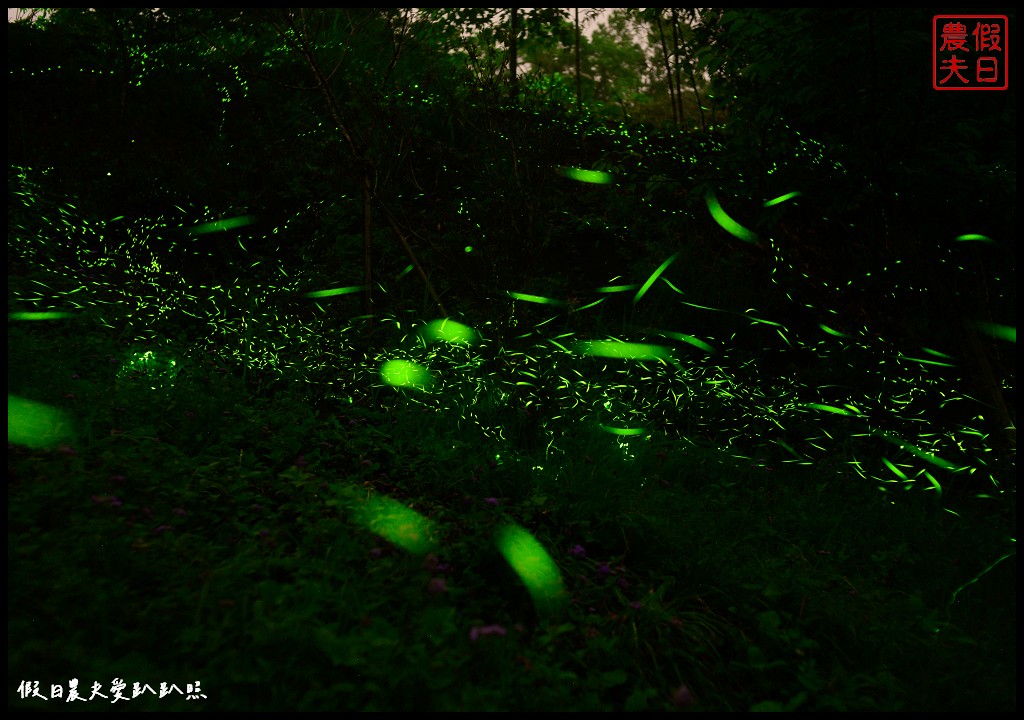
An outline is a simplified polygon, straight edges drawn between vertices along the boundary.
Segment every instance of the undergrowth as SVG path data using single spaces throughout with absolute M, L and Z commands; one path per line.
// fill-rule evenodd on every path
M 562 426 L 557 443 L 509 440 L 522 426 L 513 415 L 474 425 L 459 408 L 417 401 L 407 391 L 378 387 L 372 400 L 353 395 L 313 401 L 307 386 L 240 377 L 211 356 L 182 360 L 171 373 L 124 363 L 138 349 L 117 347 L 107 336 L 35 328 L 11 333 L 9 383 L 20 393 L 77 417 L 76 437 L 49 451 L 9 444 L 9 673 L 12 692 L 24 681 L 38 681 L 41 694 L 78 677 L 80 693 L 110 695 L 113 683 L 169 684 L 202 692 L 201 702 L 147 695 L 130 702 L 133 709 L 314 710 L 964 710 L 1007 710 L 1015 707 L 1015 578 L 1011 518 L 998 512 L 948 512 L 927 492 L 893 497 L 843 467 L 844 457 L 825 465 L 792 464 L 660 435 L 620 438 L 581 418 Z M 542 611 L 495 547 L 495 531 L 509 521 L 526 529 L 547 550 L 561 573 L 566 602 L 555 611 Z M 388 496 L 432 522 L 437 534 L 432 552 L 412 554 L 353 521 L 351 502 L 371 496 Z M 65 710 L 61 700 L 19 699 L 11 706 Z

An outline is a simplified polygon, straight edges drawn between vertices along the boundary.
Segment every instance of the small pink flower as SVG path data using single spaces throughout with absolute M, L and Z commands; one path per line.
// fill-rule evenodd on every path
M 443 578 L 434 577 L 429 581 L 427 589 L 430 594 L 442 594 L 447 591 L 446 582 Z
M 497 506 L 500 504 L 500 500 L 498 498 L 491 497 L 487 498 L 484 498 L 484 502 L 493 506 Z
M 499 635 L 503 636 L 507 634 L 507 630 L 502 626 L 495 624 L 491 625 L 481 626 L 474 626 L 470 631 L 469 635 L 472 642 L 475 642 L 480 636 L 491 635 Z
M 670 702 L 677 707 L 682 708 L 688 708 L 693 706 L 696 701 L 692 693 L 686 685 L 682 685 L 674 691 Z

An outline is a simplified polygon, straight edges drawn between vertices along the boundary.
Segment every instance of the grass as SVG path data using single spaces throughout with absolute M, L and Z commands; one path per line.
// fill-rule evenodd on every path
M 183 694 L 148 695 L 112 706 L 140 710 L 620 710 L 1003 711 L 1016 709 L 1014 504 L 976 501 L 965 491 L 956 509 L 910 483 L 886 492 L 856 471 L 860 441 L 842 436 L 828 452 L 798 463 L 784 451 L 708 440 L 684 424 L 634 437 L 608 434 L 616 407 L 586 414 L 549 398 L 548 405 L 516 392 L 510 374 L 474 375 L 474 359 L 456 347 L 429 358 L 462 379 L 427 393 L 385 387 L 358 368 L 333 368 L 340 381 L 329 387 L 236 372 L 219 357 L 176 344 L 127 347 L 110 334 L 36 325 L 9 330 L 10 391 L 68 413 L 76 433 L 59 444 L 35 448 L 8 443 L 9 708 L 66 709 L 62 701 L 19 697 L 23 681 L 38 681 L 39 694 L 78 677 L 80 693 L 108 696 L 70 708 L 109 709 L 112 684 L 174 684 Z M 540 603 L 495 543 L 508 525 L 523 528 L 546 550 L 566 590 L 557 603 Z M 415 511 L 425 543 L 412 551 L 357 509 L 372 498 L 389 498 Z M 513 373 L 533 373 L 562 361 L 528 353 Z M 638 395 L 604 396 L 610 405 L 666 393 L 637 385 Z M 173 367 L 137 361 L 144 350 L 178 358 Z M 695 401 L 688 412 L 706 417 L 722 410 Z

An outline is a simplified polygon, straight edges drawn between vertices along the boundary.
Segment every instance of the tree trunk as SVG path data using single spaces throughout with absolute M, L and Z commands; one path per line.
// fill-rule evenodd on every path
M 372 318 L 374 314 L 372 294 L 372 198 L 369 190 L 370 182 L 368 178 L 364 178 L 363 197 L 364 227 L 364 281 L 363 312 L 365 316 Z
M 676 93 L 674 86 L 670 60 L 659 9 L 658 14 L 655 18 L 661 41 L 663 56 L 666 72 L 666 78 L 668 83 L 670 100 L 674 123 L 679 125 L 682 121 L 681 112 L 681 107 L 677 109 Z
M 510 98 L 514 103 L 517 99 L 518 93 L 517 81 L 517 24 L 518 8 L 511 8 L 510 19 L 509 53 L 510 75 Z
M 581 62 L 580 39 L 579 8 L 575 8 L 575 63 L 576 85 L 576 98 L 577 112 L 581 109 L 582 100 L 581 99 Z

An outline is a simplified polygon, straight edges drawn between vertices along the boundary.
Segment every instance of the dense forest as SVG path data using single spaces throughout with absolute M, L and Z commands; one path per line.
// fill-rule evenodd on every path
M 946 92 L 933 88 L 933 9 L 497 8 L 36 8 L 8 26 L 9 709 L 53 709 L 80 694 L 79 710 L 107 709 L 120 693 L 130 710 L 1015 710 L 1015 367 L 1016 89 Z M 1013 9 L 972 21 L 1007 42 Z

